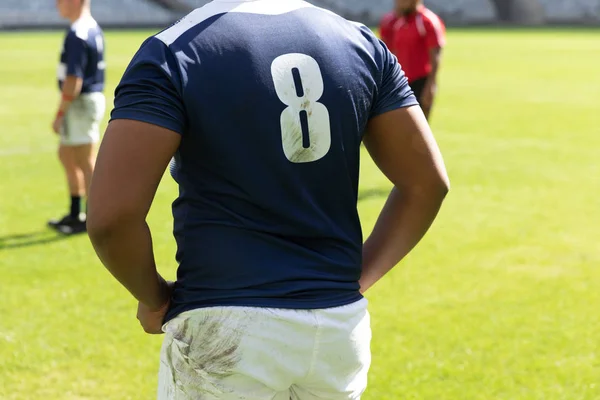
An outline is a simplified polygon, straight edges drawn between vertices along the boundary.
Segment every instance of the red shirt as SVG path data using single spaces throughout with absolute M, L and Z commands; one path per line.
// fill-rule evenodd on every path
M 383 18 L 380 25 L 380 35 L 392 53 L 396 55 L 406 75 L 409 82 L 428 76 L 432 69 L 431 61 L 429 53 L 431 49 L 445 47 L 445 27 L 443 21 L 435 14 L 424 6 L 419 6 L 416 12 L 406 16 L 399 17 L 393 12 L 386 14 Z

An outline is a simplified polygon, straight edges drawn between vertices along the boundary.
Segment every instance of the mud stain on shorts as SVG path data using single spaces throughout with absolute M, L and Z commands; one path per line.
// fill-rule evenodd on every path
M 176 391 L 186 399 L 202 399 L 206 395 L 218 396 L 229 392 L 221 383 L 224 379 L 234 374 L 235 369 L 241 358 L 239 348 L 242 337 L 248 322 L 238 318 L 228 310 L 221 310 L 217 312 L 208 311 L 204 313 L 194 314 L 190 317 L 178 321 L 172 332 L 172 342 L 166 352 L 166 360 L 171 371 Z

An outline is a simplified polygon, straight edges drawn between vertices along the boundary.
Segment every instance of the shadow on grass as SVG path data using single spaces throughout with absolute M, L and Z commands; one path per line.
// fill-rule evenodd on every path
M 4 236 L 0 236 L 0 251 L 42 245 L 64 240 L 70 238 L 70 236 L 61 234 L 52 230 L 48 229 L 37 232 L 18 234 L 12 234 Z

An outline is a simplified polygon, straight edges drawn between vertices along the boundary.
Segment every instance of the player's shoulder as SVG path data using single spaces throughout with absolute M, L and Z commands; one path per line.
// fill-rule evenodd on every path
M 389 12 L 384 14 L 380 20 L 380 25 L 383 27 L 391 26 L 392 25 L 396 22 L 398 18 L 396 13 L 392 11 Z
M 155 34 L 147 38 L 143 41 L 135 55 L 133 57 L 132 64 L 142 63 L 140 64 L 151 64 L 160 65 L 164 63 L 168 54 L 175 56 L 170 50 L 168 46 L 162 41 L 157 38 Z
M 425 22 L 437 28 L 444 28 L 444 23 L 441 17 L 431 10 L 423 6 L 419 9 L 419 13 Z
M 313 14 L 306 16 L 313 25 L 314 30 L 324 29 L 329 35 L 333 35 L 343 39 L 340 43 L 352 44 L 352 48 L 360 48 L 369 52 L 372 56 L 382 51 L 382 43 L 376 34 L 367 26 L 363 23 L 351 20 L 337 14 L 330 10 L 311 5 L 307 10 Z
M 78 39 L 83 41 L 87 41 L 91 36 L 95 35 L 100 28 L 98 24 L 95 19 L 91 17 L 84 17 L 78 20 L 71 25 L 68 32 L 67 36 L 73 39 Z
M 190 31 L 201 30 L 202 25 L 213 22 L 217 16 L 221 27 L 226 30 L 227 24 L 221 22 L 230 20 L 227 16 L 235 16 L 234 24 L 243 22 L 244 18 L 252 19 L 255 15 L 269 16 L 288 15 L 296 11 L 305 10 L 314 10 L 332 15 L 337 15 L 327 10 L 318 7 L 303 0 L 257 0 L 255 1 L 234 2 L 232 1 L 213 1 L 208 3 L 201 7 L 197 8 L 167 28 L 155 35 L 157 39 L 170 46 L 186 37 L 186 33 Z

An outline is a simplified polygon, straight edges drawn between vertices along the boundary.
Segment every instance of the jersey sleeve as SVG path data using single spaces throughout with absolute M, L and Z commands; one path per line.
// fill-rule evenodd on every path
M 446 42 L 446 38 L 445 27 L 441 19 L 434 15 L 425 19 L 426 40 L 428 49 L 444 48 Z
M 115 91 L 114 109 L 111 114 L 111 120 L 126 119 L 144 122 L 162 127 L 184 135 L 187 122 L 182 96 L 182 83 L 177 61 L 168 47 L 158 39 L 152 37 L 145 42 L 131 61 Z
M 375 100 L 371 112 L 371 118 L 399 108 L 403 108 L 419 104 L 397 59 L 387 48 L 384 43 L 380 42 L 381 47 L 382 63 L 380 67 L 381 73 L 381 77 Z
M 88 61 L 87 45 L 86 41 L 78 37 L 75 32 L 70 31 L 65 40 L 66 71 L 67 76 L 75 76 L 80 78 L 84 78 L 85 69 L 86 69 Z

